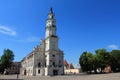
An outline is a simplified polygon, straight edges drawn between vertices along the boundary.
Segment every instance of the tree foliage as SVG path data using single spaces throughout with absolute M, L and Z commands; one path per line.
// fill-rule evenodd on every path
M 111 57 L 110 53 L 108 52 L 104 49 L 99 49 L 95 51 L 96 53 L 95 57 L 96 55 L 97 64 L 97 68 L 100 68 L 101 70 L 101 74 L 102 72 L 107 65 L 110 65 Z
M 97 73 L 98 68 L 102 74 L 103 73 L 105 68 L 108 66 L 111 66 L 112 68 L 112 70 L 116 71 L 116 70 L 120 71 L 120 50 L 114 50 L 111 52 L 107 52 L 106 49 L 97 49 L 99 50 L 95 50 L 95 54 L 93 54 L 89 52 L 83 52 L 79 59 L 79 64 L 81 65 L 81 69 L 85 72 L 90 72 L 91 74 L 91 71 L 95 71 L 93 72 Z
M 83 52 L 83 53 L 80 58 L 79 61 L 80 64 L 82 69 L 84 72 L 89 71 L 91 73 L 93 66 L 93 54 L 89 52 Z
M 0 72 L 3 73 L 6 68 L 10 67 L 12 62 L 13 62 L 14 58 L 14 53 L 9 49 L 4 49 L 3 54 L 1 57 L 0 62 Z
M 120 50 L 112 50 L 111 54 L 112 56 L 112 57 L 111 64 L 112 62 L 111 67 L 114 72 L 120 72 Z

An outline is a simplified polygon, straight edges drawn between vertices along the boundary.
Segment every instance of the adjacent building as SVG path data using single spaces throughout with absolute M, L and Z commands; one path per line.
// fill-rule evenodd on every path
M 46 21 L 46 32 L 45 39 L 42 39 L 40 45 L 36 46 L 32 52 L 30 53 L 25 57 L 23 59 L 21 62 L 21 66 L 20 73 L 22 75 L 29 75 L 34 76 L 38 75 L 45 76 L 62 75 L 64 74 L 64 62 L 63 64 L 64 56 L 63 51 L 60 50 L 58 46 L 59 39 L 56 33 L 56 23 L 55 14 L 53 12 L 52 8 L 50 8 L 50 11 L 48 15 L 48 19 Z
M 64 73 L 67 74 L 79 74 L 80 73 L 80 69 L 78 68 L 73 68 L 75 67 L 71 64 L 73 63 L 69 64 L 65 59 L 64 62 Z

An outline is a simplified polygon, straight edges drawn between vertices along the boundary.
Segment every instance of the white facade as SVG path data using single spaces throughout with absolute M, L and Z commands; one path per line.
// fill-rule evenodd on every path
M 44 40 L 41 40 L 41 44 L 34 48 L 34 50 L 24 58 L 21 62 L 21 67 L 20 74 L 23 75 L 30 75 L 34 76 L 37 75 L 46 76 L 59 75 L 63 75 L 64 73 L 64 66 L 63 62 L 64 56 L 63 51 L 61 51 L 58 47 L 58 36 L 56 34 L 56 20 L 54 18 L 54 14 L 52 10 L 52 9 L 51 7 L 49 14 L 48 13 L 48 18 L 46 22 L 46 35 Z

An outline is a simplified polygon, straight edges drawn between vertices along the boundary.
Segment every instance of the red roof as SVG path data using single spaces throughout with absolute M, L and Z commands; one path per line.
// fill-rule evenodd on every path
M 64 61 L 64 65 L 68 65 L 67 61 L 65 59 Z
M 69 69 L 74 69 L 74 66 L 71 64 L 73 63 L 69 64 L 68 63 L 65 59 L 64 61 L 64 66 L 66 66 L 68 70 Z

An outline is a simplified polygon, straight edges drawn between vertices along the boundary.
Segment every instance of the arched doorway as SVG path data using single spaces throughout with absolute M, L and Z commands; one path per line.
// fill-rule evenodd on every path
M 58 75 L 58 70 L 53 70 L 53 75 Z

